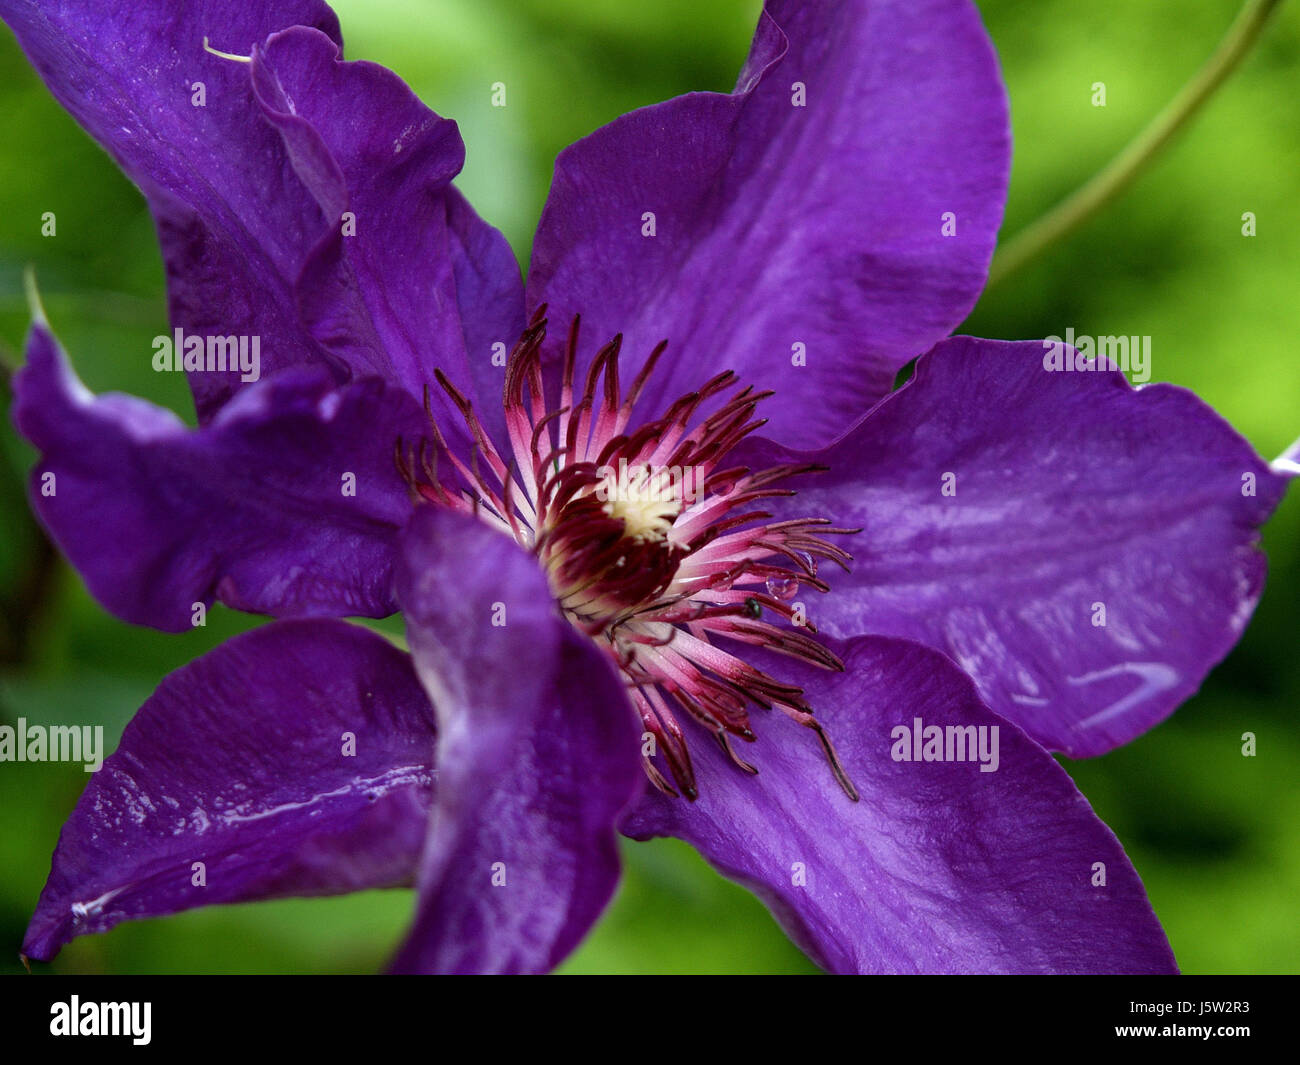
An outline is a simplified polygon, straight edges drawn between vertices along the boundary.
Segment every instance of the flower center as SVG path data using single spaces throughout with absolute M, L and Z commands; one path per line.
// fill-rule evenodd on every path
M 824 538 L 850 532 L 821 517 L 774 521 L 762 501 L 796 494 L 779 482 L 822 467 L 792 464 L 759 471 L 723 465 L 734 446 L 763 424 L 754 410 L 770 393 L 756 393 L 725 371 L 673 403 L 657 418 L 633 424 L 634 408 L 667 343 L 660 343 L 625 393 L 619 381 L 620 336 L 597 351 L 580 389 L 574 387 L 580 322 L 569 330 L 554 406 L 547 403 L 541 352 L 547 325 L 542 307 L 515 347 L 505 369 L 504 402 L 510 461 L 500 456 L 466 398 L 438 371 L 436 379 L 463 415 L 475 445 L 472 456 L 456 455 L 430 414 L 432 441 L 408 449 L 398 440 L 395 460 L 415 499 L 475 514 L 535 553 L 561 609 L 572 623 L 606 648 L 624 677 L 653 751 L 643 760 L 650 780 L 665 793 L 698 796 L 681 715 L 706 731 L 741 771 L 757 773 L 731 745 L 734 737 L 752 742 L 751 711 L 781 711 L 817 734 L 842 789 L 855 801 L 858 797 L 801 688 L 782 682 L 740 658 L 745 644 L 782 653 L 828 669 L 844 669 L 838 658 L 816 641 L 799 594 L 801 589 L 830 590 L 818 573 L 819 558 L 846 568 L 851 556 Z M 445 455 L 456 475 L 448 481 L 438 475 L 437 455 Z
M 626 465 L 624 460 L 623 475 L 617 475 L 611 470 L 596 488 L 597 497 L 605 500 L 602 510 L 605 515 L 621 522 L 625 537 L 641 542 L 665 544 L 674 521 L 683 509 L 683 504 L 672 484 L 672 476 L 665 471 L 654 471 L 647 465 L 637 467 L 630 479 L 626 474 Z
M 544 538 L 538 553 L 545 566 L 557 599 L 573 621 L 594 636 L 629 609 L 651 600 L 670 585 L 684 551 L 670 536 L 673 523 L 682 506 L 673 498 L 639 498 L 637 494 L 627 495 L 628 485 L 615 482 L 595 471 L 600 479 L 562 507 L 543 528 Z

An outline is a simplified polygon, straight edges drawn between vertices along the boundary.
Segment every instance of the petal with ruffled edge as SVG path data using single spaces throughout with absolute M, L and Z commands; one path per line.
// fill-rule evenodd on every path
M 449 181 L 463 165 L 464 149 L 455 127 L 424 108 L 395 75 L 372 63 L 342 64 L 337 19 L 323 2 L 296 0 L 249 7 L 204 0 L 183 4 L 41 5 L 25 0 L 0 0 L 0 11 L 55 96 L 111 154 L 147 196 L 162 242 L 172 323 L 192 336 L 260 336 L 265 374 L 300 365 L 327 365 L 340 383 L 354 374 L 380 373 L 418 395 L 439 366 L 476 399 L 488 422 L 495 425 L 502 371 L 491 363 L 494 343 L 512 344 L 522 329 L 522 282 L 505 238 L 481 221 Z M 206 423 L 242 384 L 237 376 L 190 373 L 200 420 Z M 205 36 L 215 50 L 256 58 L 252 64 L 205 51 Z M 343 211 L 355 214 L 356 237 L 344 237 Z M 460 420 L 446 420 L 454 436 Z
M 395 611 L 392 578 L 398 533 L 411 513 L 409 495 L 394 466 L 394 446 L 399 434 L 413 440 L 428 428 L 422 409 L 410 394 L 374 378 L 335 388 L 328 373 L 316 367 L 285 371 L 242 392 L 206 426 L 190 431 L 170 412 L 124 394 L 91 395 L 76 377 L 47 327 L 39 321 L 29 336 L 27 363 L 15 378 L 14 422 L 42 454 L 30 478 L 33 507 L 99 602 L 125 620 L 176 632 L 190 627 L 195 604 L 219 599 L 234 608 L 277 615 L 385 616 Z
M 769 654 L 749 654 L 784 679 L 802 685 L 862 798 L 851 803 L 835 780 L 813 734 L 776 713 L 754 726 L 759 738 L 743 752 L 758 769 L 757 777 L 744 774 L 710 743 L 692 750 L 700 796 L 693 805 L 650 792 L 622 827 L 635 839 L 672 835 L 693 844 L 721 873 L 755 890 L 794 939 L 817 963 L 832 971 L 883 973 L 1142 973 L 1175 971 L 1174 959 L 1136 873 L 1120 846 L 1051 756 L 981 703 L 972 682 L 940 654 L 910 641 L 862 636 L 845 645 L 831 644 L 846 663 L 845 673 L 828 673 Z M 963 760 L 895 760 L 895 754 L 913 753 L 912 736 L 919 727 L 941 729 L 943 751 Z
M 570 952 L 606 906 L 618 879 L 616 818 L 643 789 L 636 716 L 609 657 L 560 616 L 535 558 L 480 521 L 429 507 L 417 514 L 407 532 L 398 588 L 416 668 L 434 703 L 439 723 L 439 791 L 418 881 L 420 907 L 413 927 L 393 966 L 399 972 L 546 972 Z
M 430 111 L 395 74 L 371 62 L 343 62 L 336 44 L 318 30 L 296 28 L 275 35 L 255 51 L 251 77 L 263 112 L 283 137 L 294 169 L 334 225 L 307 262 L 297 287 L 304 315 L 317 341 L 348 364 L 395 379 L 418 397 L 440 368 L 473 400 L 484 421 L 502 427 L 503 368 L 492 365 L 494 343 L 512 347 L 524 327 L 522 279 L 514 256 L 501 233 L 482 222 L 451 184 L 464 162 L 464 147 L 455 124 Z M 443 431 L 453 436 L 463 433 L 463 422 L 436 385 L 430 398 L 440 405 Z
M 275 897 L 328 895 L 409 883 L 414 876 L 432 800 L 434 729 L 432 710 L 407 655 L 368 630 L 331 620 L 277 622 L 235 638 L 167 677 L 126 728 L 119 747 L 91 780 L 59 837 L 50 875 L 24 939 L 23 954 L 46 961 L 76 936 L 106 931 L 124 920 L 163 915 L 202 906 Z
M 896 370 L 947 334 L 965 317 L 983 286 L 1002 212 L 1011 155 L 1007 106 L 995 55 L 973 5 L 963 0 L 769 0 L 735 94 L 694 93 L 627 114 L 562 152 L 538 231 L 528 283 L 529 307 L 547 302 L 555 322 L 582 313 L 584 333 L 599 344 L 622 331 L 628 367 L 634 369 L 663 338 L 670 344 L 646 397 L 651 409 L 663 406 L 725 368 L 777 395 L 766 411 L 774 439 L 803 447 L 825 445 L 891 389 Z
M 162 240 L 172 324 L 193 335 L 261 336 L 266 374 L 289 366 L 327 363 L 327 358 L 298 320 L 293 287 L 307 252 L 323 235 L 327 221 L 291 168 L 279 136 L 265 120 L 250 90 L 248 64 L 219 57 L 203 49 L 206 36 L 214 49 L 246 56 L 268 35 L 294 25 L 311 26 L 341 42 L 335 14 L 320 0 L 278 0 L 269 4 L 233 4 L 220 0 L 138 0 L 110 3 L 76 0 L 55 4 L 29 0 L 0 0 L 0 16 L 11 26 L 32 63 L 61 104 L 107 150 L 147 197 Z M 240 385 L 237 376 L 197 373 L 189 375 L 201 421 L 209 419 Z M 200 82 L 203 105 L 194 103 Z
M 844 545 L 855 555 L 851 574 L 833 573 L 831 594 L 807 602 L 810 620 L 833 636 L 879 633 L 916 639 L 944 651 L 973 676 L 990 705 L 1047 747 L 1079 757 L 1104 753 L 1159 723 L 1187 698 L 1240 637 L 1262 591 L 1266 567 L 1257 532 L 1278 504 L 1286 484 L 1230 426 L 1189 391 L 1163 383 L 1134 389 L 1116 368 L 1085 361 L 1086 371 L 1053 372 L 1055 353 L 1038 342 L 999 342 L 960 337 L 944 342 L 917 362 L 915 376 L 829 449 L 797 456 L 830 468 L 794 483 L 799 495 L 772 508 L 780 514 L 829 514 L 837 524 L 864 528 Z M 761 467 L 796 457 L 782 448 L 758 440 L 739 451 L 736 461 Z M 1062 357 L 1075 366 L 1073 348 Z

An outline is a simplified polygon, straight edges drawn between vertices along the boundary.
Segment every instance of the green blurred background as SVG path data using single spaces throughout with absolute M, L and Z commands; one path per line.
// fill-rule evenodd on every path
M 1192 387 L 1271 459 L 1300 434 L 1300 79 L 1300 8 L 1291 3 L 1199 120 L 1124 199 L 1050 254 L 986 294 L 963 331 L 990 337 L 1037 338 L 1050 334 L 1151 334 L 1155 379 Z M 1300 740 L 1295 711 L 1300 702 L 1300 492 L 1293 492 L 1265 533 L 1272 577 L 1255 619 L 1238 648 L 1176 717 L 1125 749 L 1067 768 L 1133 857 L 1185 972 L 1295 972 L 1300 970 Z M 338 4 L 350 58 L 374 59 L 400 72 L 432 108 L 459 121 L 470 153 L 461 185 L 484 216 L 504 230 L 525 262 L 557 150 L 624 111 L 692 89 L 729 90 L 748 46 L 758 0 L 660 0 L 652 6 L 609 0 L 343 0 Z M 138 193 L 50 97 L 0 26 L 0 359 L 17 364 L 27 323 L 21 270 L 34 262 L 51 319 L 88 386 L 142 394 L 193 419 L 189 396 L 176 376 L 154 374 L 139 354 L 165 326 L 162 269 L 152 225 Z M 1102 165 L 1165 103 L 1211 51 L 1239 6 L 1233 2 L 985 0 L 980 6 L 1001 56 L 1011 98 L 1017 148 L 1005 233 L 1017 231 Z M 206 627 L 178 637 L 130 627 L 107 616 L 34 528 L 21 482 L 34 457 L 5 420 L 0 427 L 0 720 L 104 724 L 109 747 L 161 676 L 256 621 L 215 608 Z M 72 943 L 48 969 L 64 972 L 371 971 L 381 967 L 411 914 L 409 891 L 236 906 L 132 924 Z M 573 972 L 812 972 L 754 899 L 714 875 L 687 847 L 664 841 L 626 846 L 627 879 L 604 920 L 564 969 Z M 80 765 L 2 764 L 0 775 L 0 971 L 18 970 L 16 953 L 60 827 L 87 781 Z M 57 239 L 39 235 L 43 211 L 57 213 Z M 490 106 L 491 84 L 505 82 L 508 107 Z M 1258 756 L 1242 757 L 1240 735 L 1257 734 Z M 1258 236 L 1241 235 L 1242 212 L 1257 214 Z M 1090 104 L 1095 81 L 1106 83 L 1107 107 Z

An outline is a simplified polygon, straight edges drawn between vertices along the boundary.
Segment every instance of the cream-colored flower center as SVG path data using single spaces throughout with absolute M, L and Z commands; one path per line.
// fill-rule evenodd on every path
M 667 542 L 671 526 L 682 509 L 677 502 L 665 500 L 643 500 L 614 498 L 607 501 L 602 508 L 605 514 L 624 523 L 624 537 L 642 543 Z

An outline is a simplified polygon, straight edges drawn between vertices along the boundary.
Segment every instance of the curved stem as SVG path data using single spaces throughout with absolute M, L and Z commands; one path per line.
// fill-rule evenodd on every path
M 1242 9 L 1212 56 L 1159 114 L 1113 160 L 1066 199 L 999 248 L 990 268 L 989 287 L 1004 279 L 1078 227 L 1121 194 L 1198 111 L 1247 54 L 1281 0 L 1250 0 Z

